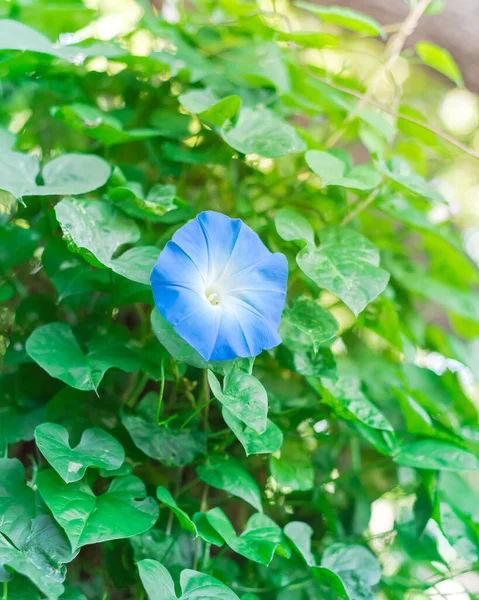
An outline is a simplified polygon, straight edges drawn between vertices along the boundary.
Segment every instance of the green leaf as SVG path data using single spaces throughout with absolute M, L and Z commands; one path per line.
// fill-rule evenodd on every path
M 388 431 L 393 431 L 393 428 L 382 412 L 365 396 L 360 387 L 360 380 L 354 377 L 349 377 L 342 375 L 338 382 L 331 382 L 327 380 L 323 380 L 322 385 L 322 401 L 333 409 L 339 418 L 358 420 L 368 426 L 377 429 Z
M 175 222 L 189 216 L 191 209 L 186 203 L 177 196 L 176 187 L 171 184 L 153 184 L 145 199 L 136 197 L 137 204 L 148 216 L 153 215 L 162 222 Z
M 310 31 L 296 31 L 292 32 L 278 32 L 276 40 L 286 42 L 292 42 L 305 47 L 319 49 L 326 47 L 336 47 L 339 42 L 338 37 L 329 33 Z
M 17 573 L 27 577 L 51 600 L 55 600 L 63 593 L 64 589 L 62 584 L 63 576 L 52 578 L 52 573 L 46 570 L 44 564 L 37 564 L 35 559 L 37 559 L 36 555 L 30 557 L 21 552 L 4 537 L 0 534 L 0 567 L 7 566 Z
M 401 265 L 393 264 L 391 266 L 392 275 L 409 291 L 426 298 L 439 305 L 449 312 L 456 314 L 475 322 L 479 322 L 479 305 L 475 294 L 471 291 L 456 288 L 417 270 L 411 271 L 406 270 Z
M 316 150 L 309 150 L 305 155 L 306 161 L 308 165 L 314 173 L 320 177 L 322 186 L 336 185 L 352 189 L 363 190 L 369 190 L 375 188 L 380 184 L 382 177 L 372 164 L 362 164 L 352 168 L 346 173 L 347 169 L 346 165 L 343 161 L 332 154 Z
M 291 241 L 301 240 L 312 246 L 315 246 L 314 235 L 314 231 L 309 221 L 299 213 L 290 209 L 280 209 L 277 213 L 275 219 L 275 225 L 278 233 L 284 240 Z
M 157 496 L 158 500 L 167 506 L 176 516 L 182 528 L 194 533 L 197 536 L 197 529 L 195 524 L 192 519 L 188 516 L 186 512 L 179 508 L 175 500 L 167 489 L 161 486 L 157 488 Z
M 300 1 L 295 3 L 295 6 L 316 14 L 320 19 L 326 23 L 331 23 L 362 34 L 385 37 L 384 31 L 380 23 L 370 16 L 354 10 L 350 8 L 341 6 L 322 6 L 307 2 Z
M 321 561 L 321 567 L 331 570 L 340 578 L 351 600 L 373 600 L 374 596 L 371 587 L 377 584 L 381 577 L 381 570 L 379 562 L 375 556 L 366 548 L 357 544 L 349 544 L 338 543 L 330 545 L 326 548 Z
M 2 385 L 0 379 L 0 396 L 4 393 L 0 407 L 0 448 L 3 440 L 7 444 L 13 444 L 22 440 L 29 441 L 33 439 L 35 427 L 44 421 L 45 411 L 44 405 L 34 402 L 18 403 L 19 398 L 15 395 L 11 395 Z
M 11 600 L 40 600 L 40 593 L 35 585 L 28 579 L 18 574 L 13 580 L 8 582 L 8 598 Z
M 270 465 L 271 473 L 273 477 L 281 487 L 288 488 L 292 491 L 307 491 L 313 489 L 314 485 L 314 471 L 309 454 L 304 448 L 302 442 L 296 439 L 291 438 L 285 440 L 277 456 L 271 456 L 270 461 Z
M 35 439 L 38 447 L 49 463 L 53 467 L 66 483 L 74 482 L 82 479 L 88 467 L 100 468 L 108 471 L 118 469 L 122 464 L 125 457 L 123 448 L 111 435 L 101 429 L 89 429 L 84 432 L 78 445 L 74 448 L 70 448 L 68 431 L 60 425 L 49 423 L 44 423 L 35 428 Z
M 334 356 L 330 349 L 326 348 L 321 348 L 315 353 L 311 343 L 310 338 L 291 324 L 289 320 L 283 319 L 280 325 L 280 334 L 283 340 L 283 344 L 278 348 L 278 357 L 282 366 L 302 375 L 307 376 L 335 379 L 337 378 L 336 363 Z
M 129 372 L 138 370 L 142 364 L 137 354 L 124 347 L 116 347 L 111 344 L 114 338 L 109 339 L 110 344 L 97 338 L 92 340 L 89 345 L 89 353 L 85 355 L 69 326 L 63 323 L 51 323 L 35 329 L 26 342 L 26 349 L 30 357 L 36 362 L 51 376 L 60 379 L 72 387 L 81 390 L 96 390 L 107 370 L 113 367 Z
M 278 44 L 273 41 L 257 41 L 251 39 L 245 44 L 237 44 L 233 47 L 225 48 L 221 55 L 221 65 L 224 70 L 224 76 L 242 88 L 254 88 L 269 88 L 274 87 L 278 92 L 286 94 L 290 92 L 291 86 L 288 69 Z
M 219 547 L 224 546 L 224 540 L 221 536 L 209 523 L 207 517 L 207 513 L 202 513 L 198 512 L 194 514 L 193 519 L 198 531 L 198 536 L 202 539 L 209 544 L 215 545 Z
M 52 470 L 44 470 L 38 474 L 37 485 L 43 499 L 52 512 L 54 517 L 64 530 L 74 551 L 83 546 L 110 540 L 126 538 L 139 534 L 150 529 L 157 522 L 159 512 L 157 503 L 151 497 L 147 497 L 144 482 L 132 475 L 114 478 L 106 492 L 100 496 L 96 496 L 86 481 L 67 484 Z M 74 506 L 75 510 L 70 509 Z
M 34 493 L 31 487 L 26 486 L 24 468 L 21 462 L 15 458 L 2 458 L 0 461 L 0 479 L 1 483 L 0 490 L 0 534 L 4 534 L 18 547 L 22 547 L 30 531 L 30 527 L 31 521 L 35 516 Z
M 379 267 L 379 251 L 369 240 L 354 230 L 346 228 L 334 227 L 327 227 L 321 231 L 321 244 L 319 248 L 313 249 L 306 247 L 300 251 L 297 257 L 297 262 L 302 271 L 316 283 L 339 297 L 351 310 L 356 316 L 385 289 L 389 279 L 389 274 Z
M 223 418 L 228 426 L 233 432 L 240 442 L 245 450 L 247 456 L 254 454 L 270 454 L 279 450 L 283 442 L 283 433 L 272 421 L 268 419 L 266 429 L 262 434 L 257 433 L 256 431 L 246 425 L 231 412 L 227 408 L 223 406 L 222 412 Z
M 96 156 L 87 154 L 65 154 L 51 161 L 44 166 L 41 175 L 44 182 L 41 186 L 36 183 L 37 178 L 40 174 L 40 164 L 37 156 L 24 154 L 7 150 L 3 150 L 0 157 L 0 189 L 7 191 L 17 198 L 25 196 L 37 196 L 83 194 L 94 190 L 104 185 L 110 177 L 110 166 L 102 159 Z
M 155 415 L 157 400 L 157 394 L 152 393 L 144 396 L 136 414 L 121 412 L 121 420 L 137 447 L 148 456 L 162 462 L 167 466 L 183 466 L 191 463 L 200 455 L 206 453 L 206 435 L 202 432 L 186 429 L 176 430 L 165 426 L 159 427 L 156 423 Z
M 420 41 L 414 46 L 419 57 L 424 64 L 434 69 L 450 79 L 458 86 L 463 86 L 464 82 L 459 68 L 449 51 L 437 45 L 427 41 Z
M 101 44 L 94 44 L 89 47 L 55 45 L 45 36 L 31 27 L 17 21 L 9 19 L 0 19 L 0 50 L 17 50 L 23 52 L 33 52 L 52 56 L 69 60 L 79 57 L 83 60 L 87 56 L 105 55 L 105 54 L 113 56 L 124 54 L 124 51 L 115 49 L 110 46 L 104 46 Z M 75 5 L 75 12 L 79 8 Z
M 210 525 L 224 540 L 229 547 L 237 553 L 253 561 L 267 566 L 271 561 L 278 546 L 283 542 L 281 529 L 268 517 L 262 514 L 256 513 L 249 518 L 245 529 L 241 535 L 237 536 L 233 526 L 227 516 L 219 507 L 209 510 L 206 514 L 207 521 Z
M 92 264 L 99 267 L 104 266 L 133 281 L 149 284 L 150 275 L 159 253 L 159 249 L 155 246 L 142 246 L 130 248 L 119 257 L 112 258 L 124 244 L 132 244 L 140 239 L 140 231 L 136 223 L 127 217 L 118 209 L 106 202 L 94 200 L 79 200 L 72 197 L 61 201 L 55 208 L 56 217 L 60 224 L 64 235 L 71 249 L 81 254 Z
M 182 571 L 180 581 L 182 593 L 179 599 L 177 599 L 173 580 L 167 570 L 161 563 L 150 559 L 146 559 L 139 562 L 138 565 L 141 580 L 150 600 L 192 600 L 196 599 L 221 600 L 239 600 L 238 596 L 231 591 L 228 587 L 216 579 L 208 575 L 192 570 L 187 569 Z
M 474 524 L 465 517 L 455 510 L 446 502 L 439 500 L 437 509 L 439 514 L 439 524 L 443 533 L 450 544 L 461 558 L 471 563 L 476 563 L 479 559 L 479 539 L 474 529 Z
M 362 591 L 361 590 L 357 596 L 351 596 L 349 595 L 341 578 L 333 571 L 324 567 L 315 566 L 312 570 L 312 573 L 315 578 L 320 581 L 322 585 L 339 597 L 345 600 L 372 600 L 372 595 L 361 595 Z M 367 594 L 369 590 L 365 593 Z
M 178 98 L 179 103 L 188 111 L 199 116 L 203 120 L 220 128 L 227 120 L 232 118 L 238 113 L 241 103 L 240 97 L 236 95 L 227 96 L 221 99 L 209 88 L 202 90 L 193 90 L 180 95 Z
M 29 533 L 20 550 L 12 545 L 4 536 L 0 535 L 0 581 L 5 580 L 1 568 L 7 566 L 16 572 L 29 578 L 49 598 L 56 600 L 64 589 L 62 584 L 65 578 L 66 570 L 64 564 L 73 560 L 77 553 L 73 553 L 67 538 L 58 525 L 50 515 L 40 515 L 32 521 Z M 7 590 L 10 592 L 10 583 Z M 9 578 L 7 574 L 7 582 Z M 25 600 L 22 596 L 21 600 Z
M 442 498 L 460 513 L 465 515 L 474 521 L 479 521 L 479 509 L 478 494 L 469 483 L 466 476 L 449 471 L 441 471 L 439 475 L 438 490 Z
M 337 334 L 339 326 L 336 320 L 328 310 L 322 307 L 316 302 L 305 297 L 299 297 L 295 299 L 291 308 L 287 308 L 284 312 L 280 329 L 280 334 L 285 341 L 293 347 L 308 344 L 312 347 L 314 352 L 317 353 L 320 347 L 326 344 L 335 338 Z
M 265 158 L 277 158 L 292 153 L 305 151 L 306 145 L 292 125 L 283 120 L 275 113 L 265 108 L 254 110 L 245 106 L 239 111 L 239 115 L 236 121 L 229 120 L 224 123 L 222 130 L 222 135 L 225 141 L 234 149 L 244 154 L 256 154 Z
M 313 566 L 317 562 L 311 550 L 311 540 L 313 533 L 313 529 L 306 523 L 295 521 L 291 521 L 284 528 L 284 532 L 286 536 L 292 543 L 294 547 L 299 554 L 305 561 L 308 566 Z
M 409 163 L 398 157 L 396 157 L 387 164 L 382 162 L 377 163 L 378 168 L 388 179 L 396 184 L 401 190 L 405 190 L 428 199 L 443 203 L 447 203 L 439 191 L 417 174 L 413 172 Z
M 22 227 L 4 225 L 0 227 L 0 270 L 4 272 L 8 269 L 14 266 L 29 261 L 38 246 L 40 235 L 32 229 L 26 229 Z
M 442 226 L 431 222 L 428 217 L 425 206 L 418 205 L 411 199 L 399 194 L 394 195 L 381 198 L 376 207 L 394 219 L 398 220 L 412 227 L 423 231 L 427 231 L 440 236 L 456 248 L 461 250 L 461 243 L 454 232 L 445 224 Z
M 111 291 L 111 280 L 107 271 L 103 270 L 94 269 L 79 255 L 73 256 L 66 244 L 59 236 L 49 240 L 49 241 L 42 254 L 42 263 L 46 273 L 54 285 L 59 295 L 58 302 L 75 295 L 80 294 L 97 291 Z M 118 293 L 115 300 L 118 302 L 122 299 Z M 146 288 L 149 294 L 150 289 Z
M 172 577 L 164 566 L 158 562 L 150 559 L 146 559 L 138 562 L 139 573 L 142 583 L 150 599 L 151 600 L 177 600 L 174 583 Z
M 233 459 L 210 456 L 204 464 L 197 467 L 196 471 L 199 478 L 210 486 L 223 490 L 234 496 L 241 498 L 255 508 L 259 513 L 263 511 L 262 507 L 260 490 L 255 480 L 243 467 L 239 461 Z
M 212 392 L 216 399 L 228 410 L 241 421 L 260 435 L 266 431 L 267 421 L 268 400 L 266 391 L 260 381 L 253 376 L 245 372 L 232 371 L 225 377 L 222 390 L 218 380 L 212 371 L 208 370 L 208 381 Z
M 175 140 L 180 140 L 190 136 L 189 126 L 190 126 L 191 119 L 190 115 L 186 115 L 181 113 L 176 110 L 172 110 L 161 106 L 154 110 L 151 116 L 150 121 L 152 125 L 163 137 Z
M 58 119 L 74 130 L 81 132 L 97 140 L 106 147 L 110 147 L 121 144 L 142 140 L 149 139 L 160 136 L 163 132 L 152 129 L 132 129 L 125 131 L 121 121 L 93 106 L 78 103 L 74 104 L 51 108 L 51 115 Z
M 451 471 L 471 471 L 479 469 L 479 463 L 476 457 L 469 452 L 459 447 L 449 443 L 435 440 L 420 440 L 422 441 L 413 442 L 402 445 L 394 457 L 394 461 L 399 464 L 420 469 L 433 469 Z

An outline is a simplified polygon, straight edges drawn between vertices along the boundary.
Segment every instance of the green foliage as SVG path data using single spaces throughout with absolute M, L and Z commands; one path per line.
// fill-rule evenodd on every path
M 372 61 L 356 72 L 349 58 L 378 47 L 388 29 L 369 16 L 343 6 L 198 0 L 193 3 L 166 3 L 163 16 L 147 1 L 102 2 L 15 0 L 0 5 L 0 310 L 2 371 L 0 377 L 0 592 L 1 600 L 144 600 L 328 600 L 419 599 L 434 595 L 433 585 L 477 568 L 479 559 L 478 270 L 463 248 L 460 231 L 447 219 L 438 225 L 435 214 L 450 209 L 435 181 L 461 150 L 427 125 L 423 106 L 408 88 L 408 79 L 395 85 L 386 112 L 376 107 L 407 62 L 409 77 L 426 78 L 425 64 L 462 87 L 461 73 L 448 51 L 425 41 L 402 55 L 399 73 L 382 73 L 380 94 L 374 95 Z M 283 343 L 257 357 L 210 363 L 189 346 L 155 308 L 148 278 L 159 253 L 177 229 L 201 211 L 211 209 L 244 220 L 273 252 L 284 252 L 289 264 L 288 294 L 279 332 Z M 348 56 L 340 71 L 326 59 L 331 51 Z M 428 4 L 429 15 L 441 12 L 443 1 Z M 410 1 L 413 11 L 425 4 Z M 176 4 L 178 19 L 168 12 Z

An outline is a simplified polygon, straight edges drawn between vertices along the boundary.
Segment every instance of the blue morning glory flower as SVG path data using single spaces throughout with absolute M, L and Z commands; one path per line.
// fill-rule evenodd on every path
M 287 276 L 287 261 L 283 254 L 270 252 L 254 231 L 239 219 L 232 219 L 218 212 L 207 211 L 201 213 L 178 230 L 162 251 L 150 276 L 156 305 L 163 317 L 173 325 L 176 332 L 185 340 L 206 360 L 226 360 L 235 358 L 256 356 L 263 350 L 277 346 L 282 341 L 277 332 L 285 300 Z

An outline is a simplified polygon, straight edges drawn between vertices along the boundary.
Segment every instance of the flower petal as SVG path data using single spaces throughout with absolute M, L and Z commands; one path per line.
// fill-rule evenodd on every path
M 222 310 L 219 310 L 205 302 L 203 307 L 199 310 L 187 316 L 178 323 L 175 327 L 175 331 L 186 341 L 206 360 L 211 360 L 214 348 L 216 343 L 221 322 Z
M 241 227 L 235 244 L 232 249 L 230 258 L 225 268 L 221 278 L 226 288 L 231 280 L 235 280 L 240 275 L 250 272 L 260 266 L 263 261 L 271 257 L 271 253 L 266 247 L 257 234 L 250 227 L 241 222 Z
M 206 211 L 199 214 L 197 219 L 202 231 L 207 249 L 209 265 L 208 276 L 208 281 L 217 281 L 228 264 L 242 229 L 244 225 L 240 219 L 232 219 L 222 214 L 211 211 Z

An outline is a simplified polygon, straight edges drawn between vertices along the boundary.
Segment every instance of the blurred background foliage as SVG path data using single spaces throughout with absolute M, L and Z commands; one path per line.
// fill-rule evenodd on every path
M 464 87 L 461 70 L 449 52 L 425 40 L 408 43 L 423 19 L 433 19 L 448 7 L 440 0 L 412 1 L 401 24 L 304 2 L 211 0 L 150 2 L 130 0 L 0 0 L 0 284 L 3 370 L 0 381 L 0 541 L 0 573 L 4 600 L 142 598 L 172 600 L 161 562 L 177 582 L 183 570 L 181 598 L 194 598 L 183 569 L 194 569 L 230 588 L 188 574 L 207 599 L 277 600 L 468 599 L 479 594 L 478 366 L 479 354 L 479 170 L 479 118 L 477 96 Z M 206 365 L 153 312 L 148 276 L 155 258 L 177 227 L 205 208 L 241 217 L 258 232 L 270 249 L 286 253 L 290 267 L 288 306 L 280 329 L 284 344 L 250 364 Z M 237 417 L 254 395 L 268 408 L 268 428 L 259 436 L 249 416 Z M 330 270 L 320 267 L 328 227 L 339 227 Z M 78 531 L 76 520 L 94 494 L 103 496 Z M 334 280 L 335 269 L 347 280 L 346 292 Z M 234 377 L 250 382 L 247 392 Z

